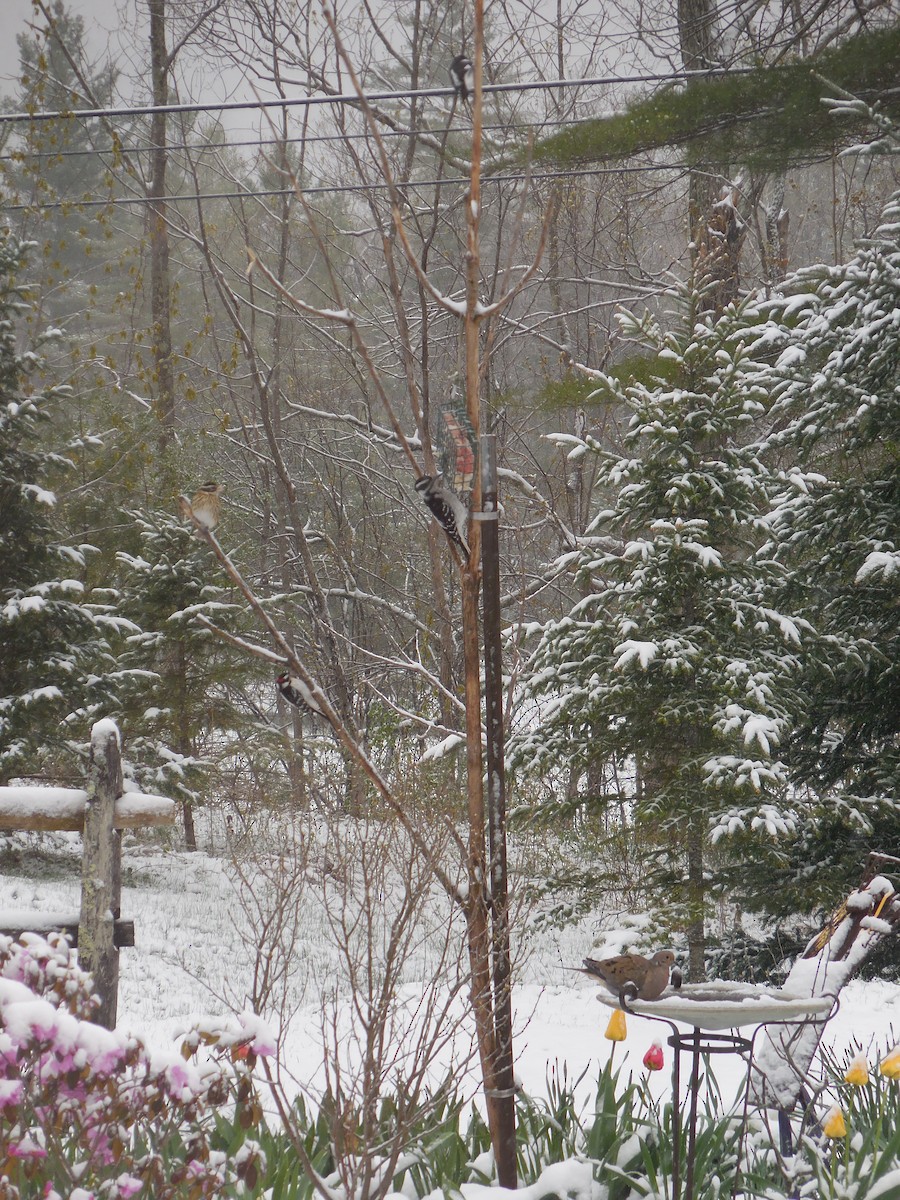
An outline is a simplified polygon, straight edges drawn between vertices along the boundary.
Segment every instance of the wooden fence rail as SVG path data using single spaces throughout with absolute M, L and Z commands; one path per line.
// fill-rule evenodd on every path
M 121 829 L 174 824 L 177 805 L 170 799 L 123 790 L 120 733 L 115 723 L 105 718 L 92 727 L 87 789 L 27 787 L 0 787 L 0 830 L 37 831 L 81 831 L 83 840 L 80 913 L 74 915 L 0 911 L 0 933 L 18 937 L 25 931 L 44 933 L 57 929 L 67 933 L 78 950 L 79 964 L 91 974 L 101 1002 L 96 1021 L 112 1029 L 116 1021 L 120 947 L 134 946 L 134 922 L 121 920 Z

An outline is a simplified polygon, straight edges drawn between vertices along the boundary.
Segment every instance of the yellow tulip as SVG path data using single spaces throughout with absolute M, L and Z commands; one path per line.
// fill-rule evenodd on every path
M 867 1060 L 864 1053 L 859 1053 L 851 1062 L 844 1076 L 845 1082 L 855 1086 L 865 1086 L 869 1081 L 869 1069 Z
M 847 1133 L 847 1129 L 844 1115 L 839 1106 L 835 1105 L 829 1112 L 826 1117 L 822 1127 L 825 1136 L 832 1139 L 836 1139 L 845 1137 Z
M 605 1038 L 612 1041 L 624 1041 L 627 1036 L 627 1031 L 625 1013 L 620 1009 L 615 1009 L 612 1014 L 605 1032 Z
M 900 1079 L 900 1045 L 898 1045 L 879 1063 L 879 1070 L 881 1074 L 889 1079 L 894 1080 Z

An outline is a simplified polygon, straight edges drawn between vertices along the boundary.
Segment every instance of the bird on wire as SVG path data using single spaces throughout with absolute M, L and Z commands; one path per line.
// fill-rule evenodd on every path
M 474 90 L 474 73 L 472 63 L 465 55 L 459 54 L 453 58 L 449 66 L 449 74 L 451 82 L 457 97 L 467 105 Z
M 218 525 L 221 514 L 221 495 L 226 486 L 212 481 L 206 481 L 193 496 L 191 502 L 191 509 L 196 520 L 207 529 L 211 531 Z
M 624 954 L 601 960 L 587 958 L 583 960 L 585 973 L 600 979 L 608 990 L 622 1002 L 627 999 L 655 1000 L 661 996 L 671 979 L 674 987 L 679 987 L 681 982 L 681 972 L 675 965 L 675 954 L 669 950 L 657 951 L 650 959 L 635 953 Z

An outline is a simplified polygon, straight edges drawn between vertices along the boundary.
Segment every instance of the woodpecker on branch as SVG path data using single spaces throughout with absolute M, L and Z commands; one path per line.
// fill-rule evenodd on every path
M 451 542 L 461 550 L 467 561 L 470 552 L 466 537 L 466 532 L 468 521 L 468 509 L 454 492 L 444 484 L 440 476 L 424 475 L 415 482 L 416 489 L 425 504 L 446 533 Z
M 449 66 L 449 72 L 451 83 L 458 98 L 467 104 L 474 90 L 474 73 L 471 61 L 464 55 L 460 54 L 454 57 Z
M 282 697 L 305 714 L 311 714 L 321 717 L 325 715 L 315 700 L 308 686 L 299 677 L 284 671 L 276 680 L 276 686 Z

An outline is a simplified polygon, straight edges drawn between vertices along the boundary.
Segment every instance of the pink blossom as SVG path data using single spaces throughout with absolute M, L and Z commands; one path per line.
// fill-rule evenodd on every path
M 0 1065 L 4 1064 L 11 1067 L 15 1066 L 17 1062 L 17 1045 L 6 1032 L 0 1032 Z
M 258 1015 L 251 1012 L 245 1011 L 239 1015 L 239 1021 L 244 1030 L 254 1038 L 249 1047 L 253 1053 L 260 1057 L 265 1057 L 274 1055 L 276 1051 L 276 1040 Z
M 24 1091 L 24 1087 L 23 1082 L 19 1079 L 0 1079 L 0 1108 L 13 1107 L 21 1103 Z
M 96 1129 L 87 1130 L 87 1140 L 93 1157 L 97 1158 L 103 1165 L 110 1165 L 115 1161 L 115 1157 L 110 1148 L 110 1139 L 105 1129 Z
M 172 1062 L 166 1070 L 166 1077 L 173 1090 L 188 1089 L 190 1080 L 188 1073 L 184 1065 L 179 1062 Z
M 143 1181 L 126 1173 L 124 1173 L 118 1177 L 116 1182 L 119 1196 L 126 1200 L 133 1196 L 143 1188 Z
M 10 1144 L 8 1152 L 11 1157 L 23 1159 L 39 1159 L 47 1157 L 47 1151 L 36 1142 L 27 1133 L 20 1142 Z
M 105 1050 L 94 1057 L 91 1064 L 95 1072 L 102 1077 L 112 1074 L 118 1070 L 124 1058 L 125 1053 L 124 1049 L 117 1047 Z

